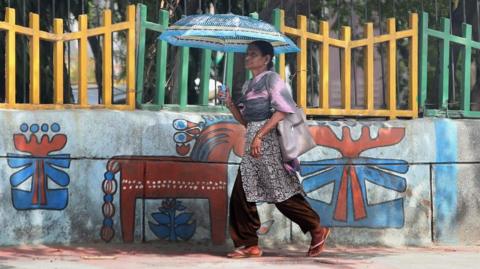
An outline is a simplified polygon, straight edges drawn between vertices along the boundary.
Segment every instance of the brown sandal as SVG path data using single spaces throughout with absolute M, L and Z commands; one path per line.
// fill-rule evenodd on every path
M 312 243 L 307 253 L 308 258 L 309 257 L 315 257 L 320 255 L 323 251 L 325 246 L 325 242 L 328 237 L 330 233 L 330 229 L 326 227 L 322 227 L 319 232 L 315 232 L 315 235 L 312 235 Z M 321 239 L 319 242 L 314 244 L 314 238 L 315 240 L 317 233 Z
M 261 257 L 263 253 L 261 249 L 257 246 L 252 246 L 250 247 L 243 247 L 235 249 L 233 252 L 227 254 L 227 257 L 230 258 L 235 259 L 242 258 Z

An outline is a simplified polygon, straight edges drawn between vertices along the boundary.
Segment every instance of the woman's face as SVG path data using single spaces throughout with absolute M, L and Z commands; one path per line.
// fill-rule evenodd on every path
M 250 45 L 247 50 L 247 52 L 245 58 L 245 67 L 250 70 L 258 70 L 263 68 L 267 68 L 268 63 L 270 62 L 270 55 L 267 55 L 263 56 L 260 50 L 255 46 L 254 45 Z

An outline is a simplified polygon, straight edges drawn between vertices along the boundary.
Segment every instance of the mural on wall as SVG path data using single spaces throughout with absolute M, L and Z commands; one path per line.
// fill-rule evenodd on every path
M 159 209 L 159 211 L 151 214 L 156 223 L 149 221 L 149 226 L 152 232 L 160 239 L 168 239 L 171 241 L 175 241 L 179 238 L 183 240 L 189 240 L 194 235 L 196 227 L 196 221 L 192 219 L 193 213 L 185 212 L 177 213 L 186 209 L 182 202 L 175 199 L 166 199 L 162 201 L 162 205 Z
M 70 181 L 70 177 L 63 169 L 69 168 L 70 164 L 70 154 L 51 154 L 54 152 L 59 151 L 64 148 L 67 142 L 67 136 L 60 133 L 60 126 L 57 122 L 50 125 L 45 123 L 40 125 L 23 123 L 20 127 L 21 133 L 14 134 L 13 138 L 15 149 L 23 153 L 8 153 L 7 157 L 9 168 L 20 169 L 10 176 L 10 183 L 12 187 L 12 202 L 15 209 L 20 210 L 40 209 L 61 210 L 67 206 L 68 202 L 68 185 Z M 21 187 L 22 183 L 24 186 L 29 179 L 30 181 L 30 187 Z M 59 187 L 52 188 L 54 182 Z M 54 135 L 49 135 L 50 131 Z
M 322 225 L 331 226 L 382 228 L 401 228 L 404 224 L 404 214 L 403 197 L 379 203 L 369 203 L 366 186 L 367 181 L 381 187 L 401 193 L 406 190 L 406 179 L 397 174 L 405 174 L 410 168 L 405 160 L 362 157 L 361 153 L 369 149 L 391 146 L 401 142 L 405 135 L 405 128 L 379 128 L 377 137 L 372 138 L 369 127 L 362 127 L 359 139 L 353 140 L 350 128 L 346 126 L 342 127 L 342 137 L 338 138 L 329 126 L 311 126 L 310 129 L 317 144 L 326 147 L 334 149 L 341 153 L 341 158 L 302 162 L 300 174 L 303 178 L 302 184 L 307 194 L 308 200 L 321 217 Z M 312 193 L 333 183 L 333 193 L 331 201 L 327 202 L 312 198 Z
M 208 199 L 210 211 L 211 237 L 214 244 L 224 244 L 226 233 L 228 194 L 227 186 L 228 180 L 228 159 L 231 151 L 238 156 L 243 155 L 245 129 L 230 116 L 203 116 L 203 121 L 196 123 L 181 119 L 173 120 L 173 128 L 177 131 L 173 137 L 176 144 L 176 151 L 181 156 L 114 156 L 108 161 L 103 186 L 103 190 L 105 194 L 103 207 L 104 221 L 101 232 L 101 238 L 108 243 L 113 237 L 115 233 L 112 220 L 115 210 L 112 202 L 116 189 L 115 175 L 119 173 L 120 213 L 122 236 L 124 242 L 133 242 L 136 199 L 154 199 L 177 198 Z

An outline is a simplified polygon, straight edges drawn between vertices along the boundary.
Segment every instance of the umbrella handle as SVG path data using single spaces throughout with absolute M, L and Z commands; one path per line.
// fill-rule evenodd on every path
M 225 56 L 224 62 L 223 75 L 223 79 L 222 84 L 225 85 L 226 83 L 226 74 L 228 57 L 226 52 L 225 51 L 224 58 Z

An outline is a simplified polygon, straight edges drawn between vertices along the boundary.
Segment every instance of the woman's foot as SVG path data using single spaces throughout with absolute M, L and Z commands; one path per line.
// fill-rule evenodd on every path
M 238 248 L 231 252 L 227 254 L 227 257 L 236 259 L 237 258 L 243 258 L 258 257 L 262 256 L 263 253 L 261 249 L 256 245 L 257 246 L 244 247 Z
M 308 257 L 314 257 L 318 256 L 323 252 L 325 244 L 325 242 L 328 236 L 329 236 L 330 230 L 328 227 L 322 227 L 315 230 L 310 231 L 311 235 L 312 238 L 310 247 L 307 254 Z

